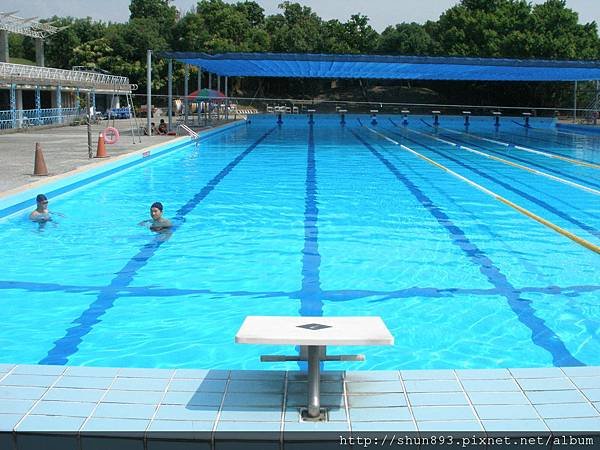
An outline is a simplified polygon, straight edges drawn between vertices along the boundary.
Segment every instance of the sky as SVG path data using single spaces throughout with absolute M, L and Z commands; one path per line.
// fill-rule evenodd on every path
M 303 5 L 311 7 L 324 20 L 335 19 L 346 22 L 352 14 L 360 13 L 369 17 L 371 26 L 381 33 L 387 26 L 403 22 L 413 22 L 423 23 L 428 20 L 437 20 L 441 13 L 458 2 L 458 0 L 294 0 Z M 129 0 L 52 0 L 29 0 L 21 2 L 17 7 L 17 0 L 0 0 L 0 12 L 18 11 L 17 15 L 21 17 L 34 17 L 45 18 L 53 15 L 64 16 L 85 17 L 90 16 L 96 20 L 123 22 L 127 20 L 129 15 Z M 580 22 L 585 23 L 593 21 L 600 22 L 600 0 L 567 0 L 567 6 L 579 13 Z M 283 0 L 254 0 L 264 8 L 266 16 L 279 12 L 277 6 Z M 190 10 L 197 4 L 197 0 L 174 0 L 173 4 L 184 13 Z M 543 3 L 543 0 L 532 0 L 534 4 Z

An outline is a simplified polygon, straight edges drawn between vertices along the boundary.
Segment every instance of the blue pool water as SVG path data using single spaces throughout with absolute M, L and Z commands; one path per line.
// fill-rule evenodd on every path
M 102 366 L 252 369 L 295 369 L 298 363 L 259 363 L 260 354 L 295 353 L 295 348 L 233 344 L 235 333 L 247 315 L 298 315 L 313 316 L 380 315 L 395 337 L 395 346 L 349 349 L 367 354 L 365 363 L 327 363 L 326 368 L 375 369 L 487 368 L 600 365 L 600 256 L 403 149 L 400 143 L 595 245 L 600 245 L 599 169 L 518 149 L 514 145 L 600 165 L 600 137 L 556 131 L 551 123 L 534 119 L 532 130 L 505 118 L 497 131 L 491 118 L 475 119 L 466 131 L 460 118 L 442 118 L 441 128 L 432 129 L 431 118 L 411 118 L 407 128 L 399 117 L 380 117 L 373 127 L 368 116 L 350 116 L 343 128 L 334 117 L 318 116 L 313 127 L 302 117 L 287 117 L 279 128 L 270 115 L 206 139 L 198 149 L 192 145 L 51 199 L 50 209 L 64 214 L 42 228 L 28 221 L 26 210 L 0 220 L 2 272 L 0 276 L 0 362 Z M 136 224 L 147 218 L 149 205 L 159 199 L 165 206 L 165 215 L 177 224 L 171 236 L 157 235 Z M 580 185 L 564 184 L 466 150 L 465 146 Z

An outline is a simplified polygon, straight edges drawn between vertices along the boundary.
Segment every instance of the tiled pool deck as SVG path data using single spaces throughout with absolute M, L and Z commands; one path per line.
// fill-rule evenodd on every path
M 322 373 L 322 405 L 329 409 L 329 422 L 320 423 L 299 421 L 298 408 L 306 405 L 306 375 L 300 372 L 272 371 L 98 368 L 31 365 L 0 365 L 0 450 L 32 448 L 33 434 L 63 433 L 47 437 L 56 441 L 61 449 L 105 448 L 97 441 L 109 439 L 126 442 L 128 448 L 220 448 L 220 441 L 230 436 L 227 432 L 258 431 L 257 435 L 266 440 L 258 448 L 287 448 L 286 443 L 294 432 L 332 432 L 336 433 L 413 432 L 419 433 L 446 432 L 488 433 L 525 431 L 552 435 L 578 431 L 593 436 L 600 436 L 600 367 L 530 369 L 327 372 Z M 176 447 L 187 439 L 188 446 Z

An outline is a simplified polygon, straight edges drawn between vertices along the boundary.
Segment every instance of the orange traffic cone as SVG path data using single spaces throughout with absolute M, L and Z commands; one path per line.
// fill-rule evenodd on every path
M 44 158 L 42 151 L 41 145 L 37 142 L 35 146 L 34 172 L 33 173 L 34 176 L 48 176 L 48 170 Z
M 104 138 L 103 133 L 100 133 L 99 136 L 98 140 L 96 158 L 105 158 L 109 156 L 106 151 Z

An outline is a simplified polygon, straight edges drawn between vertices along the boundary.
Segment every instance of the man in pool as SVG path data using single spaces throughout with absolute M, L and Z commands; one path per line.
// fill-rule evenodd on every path
M 29 218 L 32 221 L 41 223 L 46 222 L 52 220 L 50 214 L 51 214 L 48 209 L 48 201 L 47 197 L 43 194 L 38 194 L 36 197 L 36 209 L 30 213 Z
M 149 225 L 150 230 L 155 231 L 161 231 L 171 229 L 172 225 L 171 221 L 167 219 L 162 216 L 163 212 L 163 206 L 161 202 L 156 202 L 151 205 L 150 209 L 150 213 L 152 220 L 147 220 L 140 223 L 140 225 Z

